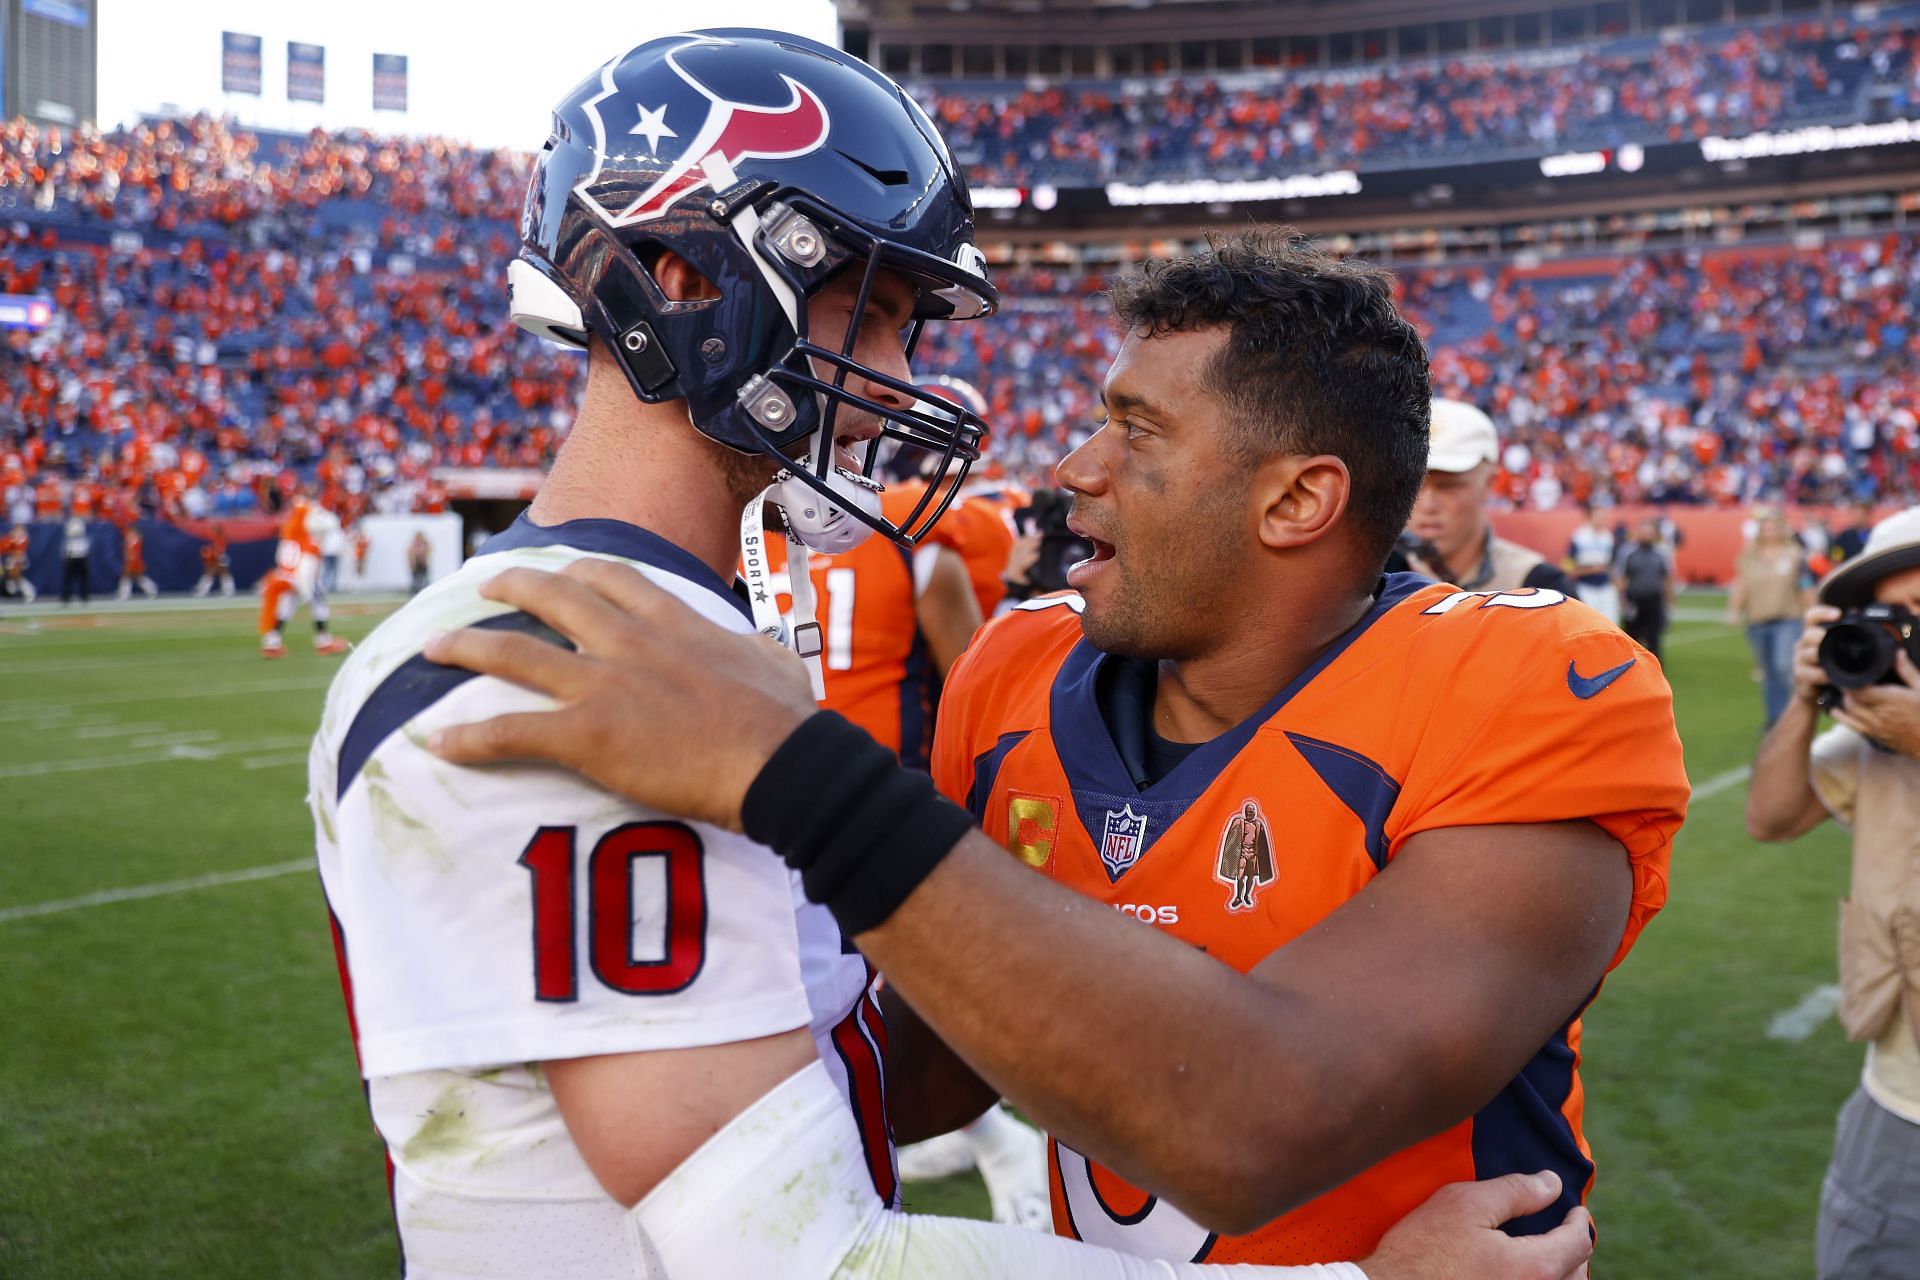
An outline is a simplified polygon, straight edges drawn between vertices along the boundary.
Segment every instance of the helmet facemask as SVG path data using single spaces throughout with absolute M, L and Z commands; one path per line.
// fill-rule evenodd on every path
M 796 481 L 867 526 L 910 548 L 921 540 L 949 506 L 979 454 L 988 426 L 981 416 L 913 383 L 863 364 L 854 357 L 880 273 L 891 270 L 912 282 L 917 298 L 903 346 L 910 361 L 928 320 L 968 318 L 989 312 L 995 302 L 973 264 L 949 263 L 870 235 L 803 194 L 789 193 L 741 230 L 776 293 L 794 300 L 790 314 L 795 335 L 788 354 L 742 388 L 738 397 L 756 447 L 786 469 L 781 482 L 791 494 Z M 846 272 L 858 273 L 859 283 L 847 331 L 833 347 L 812 334 L 805 301 Z M 896 523 L 880 513 L 875 470 L 883 455 L 916 457 L 915 470 L 929 479 L 913 509 Z M 861 443 L 853 471 L 839 464 L 835 443 L 844 412 L 852 411 L 878 424 L 878 435 Z M 792 452 L 797 433 L 779 429 L 799 419 L 810 402 L 819 423 L 807 439 L 804 455 Z M 899 403 L 883 402 L 847 386 L 853 377 L 885 389 Z M 823 545 L 796 529 L 817 550 L 841 550 L 843 545 Z M 791 512 L 792 498 L 778 499 Z

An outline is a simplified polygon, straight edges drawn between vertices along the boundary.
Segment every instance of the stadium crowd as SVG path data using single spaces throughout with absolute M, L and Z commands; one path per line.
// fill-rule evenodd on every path
M 107 133 L 0 125 L 0 220 L 0 293 L 47 296 L 54 318 L 44 328 L 0 330 L 0 514 L 16 522 L 61 516 L 200 518 L 276 512 L 303 485 L 350 521 L 362 510 L 438 510 L 448 499 L 432 477 L 444 465 L 542 467 L 551 457 L 582 377 L 578 361 L 508 326 L 495 265 L 511 255 L 527 157 L 429 138 L 260 134 L 201 116 Z M 1507 432 L 1499 498 L 1523 508 L 1576 500 L 1691 502 L 1895 500 L 1920 490 L 1920 339 L 1902 311 L 1920 284 L 1920 255 L 1909 235 L 1801 249 L 1766 246 L 1600 260 L 1547 275 L 1500 264 L 1403 270 L 1400 285 L 1433 348 L 1436 392 L 1486 405 Z M 937 114 L 959 139 L 990 122 L 1020 174 L 1101 154 L 1102 139 L 1136 139 L 1140 151 L 1096 161 L 1135 169 L 1188 154 L 1210 172 L 1283 163 L 1286 148 L 1424 147 L 1536 135 L 1567 142 L 1578 129 L 1757 127 L 1786 116 L 1850 110 L 1869 79 L 1913 96 L 1918 32 L 1806 21 L 1661 47 L 1631 70 L 1594 51 L 1551 66 L 1474 65 L 1337 82 L 1282 78 L 1277 96 L 1182 87 L 1162 97 L 1080 99 L 1060 90 L 999 103 L 937 98 Z M 1010 305 L 996 322 L 930 334 L 921 371 L 955 373 L 984 387 L 1000 425 L 997 459 L 1013 477 L 1035 483 L 1095 419 L 1095 376 L 1114 350 L 1096 269 L 1025 267 L 999 273 Z M 1036 156 L 1022 138 L 1045 136 L 1059 154 Z M 1092 101 L 1099 124 L 1062 121 Z
M 925 86 L 920 93 L 974 182 L 1003 186 L 1102 183 L 1112 180 L 1249 177 L 1363 165 L 1446 163 L 1507 152 L 1686 141 L 1713 135 L 1742 135 L 1792 122 L 1861 117 L 1863 93 L 1881 92 L 1898 114 L 1920 97 L 1920 31 L 1852 22 L 1810 20 L 1722 32 L 1705 38 L 1568 52 L 1555 61 L 1522 55 L 1484 56 L 1335 73 L 1268 71 L 1240 74 L 1229 88 L 1208 78 L 994 87 L 978 82 Z

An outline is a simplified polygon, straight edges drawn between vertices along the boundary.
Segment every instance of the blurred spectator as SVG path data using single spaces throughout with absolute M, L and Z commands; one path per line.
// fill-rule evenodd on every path
M 409 545 L 407 555 L 411 583 L 410 594 L 417 594 L 428 586 L 431 558 L 431 546 L 423 531 L 416 530 Z
M 1801 616 L 1811 597 L 1805 554 L 1781 512 L 1765 508 L 1757 513 L 1754 537 L 1738 556 L 1728 604 L 1728 625 L 1744 625 L 1763 686 L 1765 727 L 1770 730 L 1785 709 L 1793 688 L 1793 650 L 1801 630 Z
M 1625 549 L 1618 548 L 1614 534 L 1600 523 L 1591 504 L 1581 503 L 1582 520 L 1571 535 L 1567 561 L 1579 598 L 1616 624 L 1621 621 L 1620 600 L 1614 577 L 1615 561 Z
M 1658 521 L 1646 519 L 1635 529 L 1633 541 L 1619 563 L 1618 588 L 1623 606 L 1622 625 L 1628 635 L 1658 659 L 1663 659 L 1662 644 L 1675 587 L 1670 557 L 1661 547 Z
M 1535 552 L 1495 536 L 1486 517 L 1488 482 L 1501 451 L 1493 422 L 1473 405 L 1437 398 L 1433 403 L 1427 477 L 1416 502 L 1408 530 L 1431 546 L 1443 562 L 1434 566 L 1415 562 L 1413 568 L 1466 590 L 1553 589 L 1575 596 L 1575 585 L 1565 572 Z
M 1836 565 L 1856 558 L 1864 548 L 1872 527 L 1874 507 L 1871 502 L 1861 502 L 1855 505 L 1853 523 L 1835 535 L 1830 544 L 1832 559 Z
M 69 508 L 62 532 L 63 571 L 62 576 L 62 605 L 70 604 L 76 591 L 83 604 L 90 603 L 89 567 L 90 553 L 90 537 L 87 522 Z

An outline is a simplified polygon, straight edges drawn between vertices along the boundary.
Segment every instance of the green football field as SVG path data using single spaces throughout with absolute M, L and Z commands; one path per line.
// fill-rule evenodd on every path
M 0 603 L 0 1275 L 9 1279 L 387 1276 L 397 1270 L 379 1144 L 368 1123 L 347 1033 L 304 809 L 305 747 L 336 661 L 313 656 L 297 628 L 285 661 L 257 657 L 249 604 L 28 617 Z M 1860 1057 L 1831 1019 L 1835 901 L 1846 883 L 1846 843 L 1831 827 L 1786 848 L 1755 846 L 1742 832 L 1743 769 L 1757 740 L 1759 698 L 1742 638 L 1717 623 L 1718 601 L 1696 596 L 1670 636 L 1669 668 L 1697 799 L 1674 859 L 1671 900 L 1591 1011 L 1584 1047 L 1589 1132 L 1599 1165 L 1597 1276 L 1767 1279 L 1809 1275 L 1815 1204 L 1837 1107 L 1856 1081 Z M 908 1187 L 912 1208 L 984 1214 L 985 1200 L 976 1178 Z M 352 639 L 370 630 L 385 606 L 339 605 L 337 629 Z

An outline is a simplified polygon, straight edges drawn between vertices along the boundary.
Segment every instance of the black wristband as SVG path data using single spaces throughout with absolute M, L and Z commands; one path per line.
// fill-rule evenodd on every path
M 881 925 L 974 825 L 969 812 L 938 795 L 929 776 L 900 766 L 894 754 L 837 713 L 822 710 L 809 718 L 782 743 L 749 787 L 742 804 L 743 832 L 751 839 L 769 846 L 800 874 L 808 899 L 828 907 L 848 937 Z

